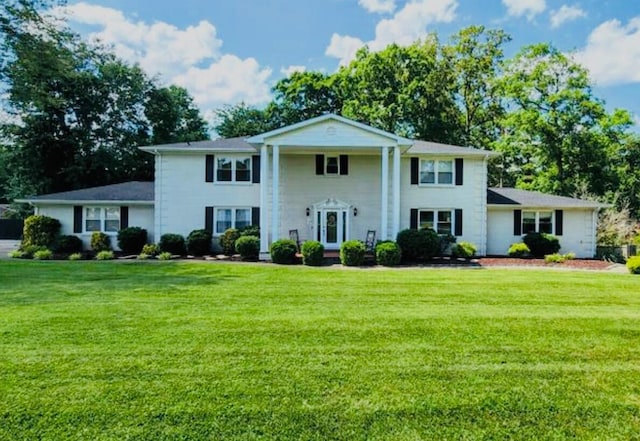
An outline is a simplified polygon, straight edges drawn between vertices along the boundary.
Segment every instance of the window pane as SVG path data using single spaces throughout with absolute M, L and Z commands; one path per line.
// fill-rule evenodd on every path
M 438 161 L 438 184 L 453 184 L 453 161 Z
M 250 158 L 236 160 L 236 181 L 243 182 L 247 182 L 251 180 Z
M 452 220 L 451 211 L 439 211 L 438 213 L 437 234 L 451 234 L 452 230 Z
M 428 228 L 433 229 L 434 225 L 434 212 L 432 211 L 420 211 L 419 216 L 419 229 L 424 229 Z
M 85 208 L 85 231 L 101 231 L 100 209 L 98 208 Z
M 338 158 L 336 157 L 327 157 L 326 172 L 328 174 L 338 174 L 339 172 L 339 167 Z
M 119 231 L 120 227 L 120 211 L 119 207 L 110 207 L 105 209 L 105 232 L 115 232 Z
M 544 211 L 539 213 L 539 227 L 538 231 L 541 233 L 545 233 L 552 234 L 552 212 Z
M 527 234 L 532 232 L 536 232 L 536 227 L 535 223 L 536 213 L 531 211 L 522 211 L 522 234 Z
M 237 229 L 241 229 L 247 227 L 251 225 L 251 214 L 249 209 L 237 209 L 236 212 L 236 223 L 235 228 Z
M 221 234 L 228 229 L 232 227 L 232 222 L 231 217 L 232 213 L 231 209 L 218 209 L 216 212 L 216 233 Z
M 227 158 L 218 158 L 217 161 L 217 178 L 216 176 L 217 181 L 232 181 L 232 161 Z
M 420 184 L 431 184 L 435 183 L 435 166 L 434 161 L 430 160 L 422 160 L 420 164 Z

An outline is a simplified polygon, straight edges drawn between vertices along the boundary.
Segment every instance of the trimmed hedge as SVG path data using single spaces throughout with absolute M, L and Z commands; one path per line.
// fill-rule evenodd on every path
M 236 253 L 235 243 L 241 235 L 240 231 L 234 228 L 228 228 L 220 237 L 220 246 L 222 247 L 223 253 L 228 256 L 231 256 Z
M 311 240 L 312 241 L 306 241 L 302 244 L 301 248 L 303 263 L 304 265 L 313 266 L 322 266 L 324 259 L 324 246 L 320 242 Z
M 275 241 L 271 244 L 270 251 L 272 262 L 278 264 L 292 264 L 296 262 L 297 245 L 295 241 L 288 239 L 283 239 Z
M 476 246 L 472 243 L 463 241 L 456 244 L 452 249 L 452 256 L 461 258 L 470 259 L 476 254 L 477 250 Z
M 145 254 L 149 256 L 155 256 L 160 253 L 160 250 L 158 245 L 154 244 L 145 244 L 141 250 L 141 254 Z
M 363 264 L 366 250 L 365 245 L 361 241 L 355 240 L 350 240 L 342 243 L 340 250 L 340 258 L 342 265 L 349 266 L 359 266 Z
M 74 235 L 64 235 L 57 238 L 54 248 L 56 253 L 65 254 L 69 254 L 78 253 L 83 251 L 83 243 L 81 239 Z
M 93 250 L 98 253 L 102 251 L 111 251 L 112 247 L 111 246 L 111 238 L 106 234 L 102 232 L 94 231 L 91 236 L 90 244 L 92 249 Z
M 140 227 L 134 227 L 136 226 L 124 228 L 118 231 L 117 238 L 118 247 L 126 254 L 139 254 L 144 246 L 147 242 L 147 230 Z
M 53 246 L 59 234 L 61 226 L 60 222 L 56 219 L 42 215 L 32 215 L 24 220 L 22 247 L 25 247 L 34 245 L 37 246 L 49 247 Z
M 626 265 L 627 268 L 631 274 L 640 274 L 640 256 L 632 256 L 627 260 Z
M 168 233 L 162 235 L 160 239 L 159 246 L 160 251 L 164 253 L 168 253 L 171 255 L 186 255 L 186 250 L 185 241 L 183 236 L 178 234 Z
M 441 240 L 435 231 L 431 229 L 423 229 L 419 230 L 411 229 L 406 229 L 399 232 L 396 241 L 402 251 L 402 260 L 410 262 L 412 261 L 430 259 L 436 256 L 440 252 L 441 244 Z
M 257 260 L 259 256 L 260 248 L 260 239 L 256 236 L 250 235 L 242 236 L 236 240 L 235 247 L 237 251 L 241 256 L 243 260 Z
M 524 243 L 520 242 L 519 243 L 515 243 L 510 246 L 507 252 L 507 254 L 511 257 L 520 258 L 528 256 L 530 253 L 529 247 Z
M 207 255 L 211 252 L 212 240 L 212 235 L 210 231 L 205 229 L 192 230 L 187 237 L 186 242 L 186 247 L 189 254 L 196 256 L 200 256 Z
M 400 264 L 402 257 L 402 252 L 400 246 L 396 243 L 391 241 L 379 242 L 375 249 L 376 255 L 376 261 L 379 265 L 388 266 L 395 266 Z
M 523 241 L 528 247 L 531 254 L 535 257 L 543 257 L 546 255 L 558 253 L 561 247 L 558 238 L 550 234 L 542 233 L 529 233 L 523 237 Z

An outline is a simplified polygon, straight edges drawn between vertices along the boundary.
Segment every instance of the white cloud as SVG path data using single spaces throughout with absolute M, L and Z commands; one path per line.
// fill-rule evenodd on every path
M 392 13 L 396 7 L 395 0 L 359 0 L 358 4 L 366 10 L 371 13 Z
M 280 72 L 287 77 L 291 76 L 293 73 L 298 72 L 304 72 L 306 71 L 306 67 L 301 65 L 292 65 L 281 69 Z
M 551 23 L 551 28 L 556 28 L 569 21 L 575 20 L 579 18 L 586 17 L 586 12 L 580 8 L 576 6 L 571 6 L 563 5 L 557 10 L 551 11 L 550 15 Z
M 448 23 L 454 20 L 456 16 L 457 0 L 414 0 L 409 2 L 391 18 L 382 20 L 376 25 L 375 38 L 365 43 L 356 37 L 333 34 L 329 45 L 324 54 L 340 59 L 340 65 L 346 65 L 353 59 L 358 49 L 366 44 L 371 50 L 376 51 L 383 49 L 391 43 L 395 43 L 399 45 L 408 45 L 428 34 L 427 26 L 433 23 L 442 22 Z
M 592 77 L 598 84 L 603 85 L 624 84 L 640 82 L 640 16 L 630 19 L 626 26 L 617 20 L 610 20 L 603 23 L 591 32 L 588 38 L 586 47 L 575 54 L 575 59 L 589 69 Z
M 502 3 L 507 7 L 507 13 L 509 16 L 520 17 L 526 15 L 528 20 L 532 20 L 537 15 L 545 11 L 546 7 L 546 0 L 502 0 Z

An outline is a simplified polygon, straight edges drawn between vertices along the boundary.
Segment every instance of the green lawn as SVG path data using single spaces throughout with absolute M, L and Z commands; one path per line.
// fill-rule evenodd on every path
M 238 439 L 363 440 L 579 439 L 618 440 L 640 439 L 640 277 L 626 274 L 540 270 L 402 270 L 309 268 L 262 265 L 159 262 L 60 262 L 0 261 L 0 440 Z

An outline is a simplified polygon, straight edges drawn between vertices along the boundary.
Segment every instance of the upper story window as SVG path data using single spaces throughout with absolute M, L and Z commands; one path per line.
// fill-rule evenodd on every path
M 420 210 L 419 212 L 418 225 L 420 229 L 429 228 L 434 230 L 439 234 L 453 234 L 453 217 L 452 210 Z
M 453 174 L 454 167 L 453 164 L 453 160 L 432 160 L 420 159 L 420 184 L 435 184 L 450 185 L 454 183 Z
M 522 234 L 526 234 L 534 232 L 553 234 L 553 211 L 522 211 Z
M 349 159 L 348 155 L 342 155 L 330 156 L 322 154 L 317 154 L 315 156 L 316 162 L 315 160 L 316 175 L 336 176 L 349 174 Z
M 92 232 L 96 231 L 108 233 L 114 233 L 120 231 L 120 207 L 85 207 L 85 232 Z
M 340 167 L 339 158 L 337 157 L 333 157 L 327 156 L 326 159 L 326 174 L 329 175 L 338 175 L 340 171 Z
M 216 161 L 216 181 L 221 182 L 251 182 L 251 157 L 234 158 L 217 156 Z

